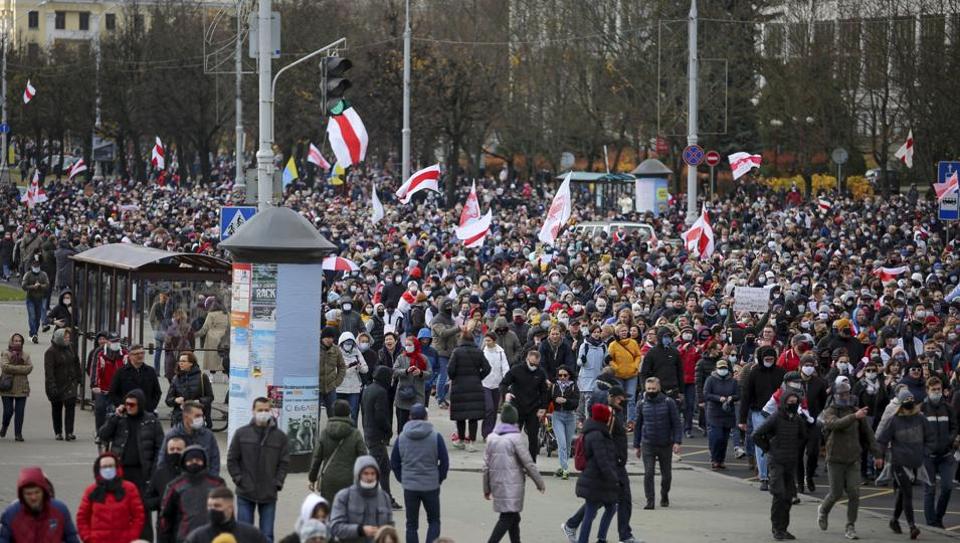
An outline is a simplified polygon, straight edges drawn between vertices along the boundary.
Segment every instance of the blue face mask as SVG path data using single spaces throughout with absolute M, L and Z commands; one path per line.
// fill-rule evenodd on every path
M 667 336 L 665 336 L 661 338 L 661 343 L 664 347 L 668 347 L 672 346 L 673 341 L 671 337 Z
M 115 467 L 105 467 L 100 469 L 100 477 L 105 480 L 112 480 L 117 476 L 117 471 Z
M 728 310 L 725 308 L 721 308 L 719 311 L 720 316 L 726 317 Z

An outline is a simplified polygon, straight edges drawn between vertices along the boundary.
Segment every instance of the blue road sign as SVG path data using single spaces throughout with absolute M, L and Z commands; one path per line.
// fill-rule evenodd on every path
M 10 133 L 11 129 L 10 130 L 10 125 L 7 123 L 0 123 L 0 134 L 3 134 Z
M 257 208 L 253 206 L 227 206 L 220 209 L 220 241 L 224 241 L 237 231 L 241 225 L 248 221 L 256 213 Z
M 960 194 L 956 191 L 951 195 L 946 197 L 940 202 L 939 213 L 939 220 L 944 221 L 957 221 L 960 217 Z M 955 172 L 960 172 L 960 161 L 940 161 L 938 164 L 938 183 L 943 183 Z
M 685 163 L 692 166 L 697 166 L 702 163 L 705 157 L 705 152 L 701 146 L 695 144 L 687 146 L 683 151 L 682 156 Z

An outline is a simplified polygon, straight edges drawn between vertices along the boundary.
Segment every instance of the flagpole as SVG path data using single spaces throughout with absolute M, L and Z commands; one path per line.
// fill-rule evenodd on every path
M 403 79 L 403 116 L 402 139 L 402 160 L 401 183 L 405 182 L 408 178 L 410 174 L 410 137 L 411 133 L 410 124 L 410 114 L 411 42 L 410 11 L 410 0 L 406 0 L 405 5 L 404 52 Z
M 687 145 L 694 145 L 698 143 L 698 82 L 697 34 L 698 16 L 696 0 L 691 0 L 688 24 L 688 130 Z M 696 220 L 698 215 L 697 208 L 697 167 L 693 165 L 687 165 L 687 205 L 686 224 L 693 224 Z
M 3 10 L 2 31 L 2 62 L 2 66 L 0 76 L 2 83 L 0 90 L 0 99 L 2 99 L 2 123 L 6 126 L 8 122 L 7 93 L 7 81 L 8 29 L 8 11 L 5 5 Z M 4 131 L 2 134 L 2 160 L 0 160 L 0 183 L 8 178 L 8 132 Z

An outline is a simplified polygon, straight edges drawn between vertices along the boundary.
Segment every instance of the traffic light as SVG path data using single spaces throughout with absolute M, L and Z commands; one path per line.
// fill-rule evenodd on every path
M 345 73 L 353 67 L 352 62 L 348 59 L 334 56 L 324 58 L 321 64 L 321 69 L 323 78 L 322 89 L 324 96 L 324 102 L 326 111 L 334 114 L 340 113 L 340 103 L 343 98 L 345 93 L 352 85 L 351 81 L 345 78 Z

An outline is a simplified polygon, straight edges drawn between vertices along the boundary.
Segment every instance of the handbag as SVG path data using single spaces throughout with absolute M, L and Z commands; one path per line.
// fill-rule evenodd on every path
M 13 375 L 7 374 L 3 374 L 5 375 L 0 376 L 0 392 L 7 392 L 13 389 Z

